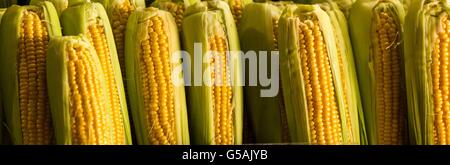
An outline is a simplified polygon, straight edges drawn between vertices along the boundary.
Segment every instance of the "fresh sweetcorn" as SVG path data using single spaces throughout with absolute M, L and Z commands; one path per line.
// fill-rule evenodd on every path
M 242 144 L 242 125 L 243 101 L 241 73 L 241 63 L 238 51 L 239 47 L 238 35 L 231 12 L 227 3 L 219 0 L 213 0 L 211 1 L 199 2 L 187 8 L 183 22 L 184 46 L 188 53 L 193 65 L 186 67 L 185 73 L 190 80 L 188 90 L 189 123 L 191 142 L 195 144 Z M 201 46 L 196 46 L 196 43 L 201 43 Z
M 49 80 L 48 84 L 49 88 L 50 103 L 54 120 L 55 130 L 57 144 L 72 145 L 93 145 L 124 144 L 128 139 L 116 132 L 124 129 L 119 125 L 114 124 L 115 120 L 109 116 L 113 116 L 111 102 L 108 97 L 106 76 L 102 70 L 101 63 L 94 48 L 86 37 L 78 36 L 66 36 L 64 37 L 55 37 L 50 40 L 47 58 L 47 75 Z
M 186 8 L 195 3 L 201 0 L 156 0 L 150 5 L 153 7 L 168 11 L 172 14 L 175 19 L 177 25 L 177 29 L 181 32 L 182 28 L 182 23 L 184 16 L 184 15 Z
M 408 103 L 408 115 L 411 144 L 426 145 L 448 145 L 450 142 L 450 105 L 449 74 L 448 70 L 449 64 L 449 49 L 450 41 L 448 37 L 450 34 L 450 12 L 448 3 L 444 0 L 416 0 L 411 3 L 405 21 L 405 31 L 404 40 L 405 44 L 406 84 Z
M 109 107 L 111 115 L 108 116 L 114 129 L 115 140 L 110 142 L 113 144 L 131 144 L 130 127 L 128 119 L 128 113 L 120 67 L 112 31 L 105 9 L 100 3 L 92 2 L 81 2 L 71 1 L 68 8 L 61 13 L 61 23 L 64 35 L 85 35 L 89 42 L 94 47 L 101 64 L 101 68 L 104 75 L 105 76 L 107 97 L 110 102 Z
M 319 5 L 306 5 L 298 4 L 287 7 L 281 16 L 279 22 L 279 40 L 281 80 L 283 88 L 283 96 L 285 104 L 288 124 L 292 142 L 298 143 L 315 144 L 359 144 L 358 127 L 358 123 L 354 120 L 357 110 L 357 100 L 348 93 L 350 84 L 350 76 L 345 76 L 342 70 L 348 74 L 347 68 L 340 68 L 340 62 L 347 62 L 347 60 L 340 60 L 339 54 L 333 29 L 333 26 L 327 13 L 320 8 Z M 347 91 L 347 95 L 343 94 Z
M 46 54 L 48 47 L 48 42 L 51 37 L 62 36 L 57 13 L 53 5 L 49 2 L 43 2 L 35 5 L 23 6 L 13 5 L 6 10 L 2 18 L 2 22 L 0 26 L 0 45 L 1 55 L 0 60 L 1 70 L 0 74 L 1 80 L 1 92 L 4 111 L 7 125 L 13 144 L 54 144 L 54 135 L 52 121 L 48 99 L 46 71 Z
M 127 79 L 129 95 L 136 133 L 139 144 L 189 144 L 189 133 L 185 95 L 181 63 L 179 51 L 180 49 L 177 26 L 175 20 L 169 12 L 150 7 L 149 8 L 136 10 L 130 17 L 128 22 L 126 36 L 126 69 L 129 74 Z M 181 81 L 177 83 L 174 81 Z
M 350 30 L 358 76 L 363 107 L 365 115 L 366 126 L 369 144 L 381 144 L 396 145 L 408 143 L 407 128 L 407 110 L 403 53 L 403 46 L 402 42 L 403 34 L 403 28 L 404 10 L 401 4 L 398 0 L 360 0 L 355 3 L 350 13 L 349 20 Z

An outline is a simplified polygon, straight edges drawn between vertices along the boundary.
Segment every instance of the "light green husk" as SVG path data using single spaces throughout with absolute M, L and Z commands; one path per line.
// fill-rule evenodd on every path
M 430 67 L 433 43 L 436 40 L 437 34 L 441 29 L 439 22 L 444 13 L 445 14 L 450 15 L 448 3 L 444 0 L 417 0 L 412 2 L 405 20 L 405 53 L 406 75 L 406 84 L 408 103 L 409 136 L 411 140 L 411 144 L 424 145 L 430 145 L 435 144 L 433 131 L 435 114 L 434 109 L 432 78 Z
M 375 19 L 374 15 L 377 9 L 387 9 L 396 16 L 398 26 L 401 27 L 403 23 L 405 13 L 402 4 L 397 0 L 358 0 L 353 6 L 350 12 L 349 21 L 349 28 L 357 70 L 360 91 L 364 112 L 364 117 L 366 126 L 367 136 L 369 144 L 378 144 L 377 139 L 376 122 L 377 124 L 375 101 L 376 96 L 375 91 L 375 77 L 373 55 L 373 40 L 371 35 L 374 34 L 372 21 Z M 403 44 L 399 43 L 400 50 L 399 55 L 403 54 L 403 49 L 402 51 Z M 403 55 L 399 58 L 401 62 L 400 66 L 403 66 Z M 401 78 L 400 82 L 404 82 L 404 78 Z M 404 34 L 399 34 L 401 38 Z M 402 68 L 402 77 L 404 72 Z
M 7 129 L 10 135 L 13 144 L 23 144 L 22 139 L 21 121 L 19 108 L 18 73 L 18 68 L 17 70 L 18 62 L 17 57 L 19 53 L 19 41 L 21 22 L 24 10 L 42 10 L 45 20 L 48 22 L 47 27 L 48 33 L 50 37 L 61 36 L 60 24 L 56 10 L 50 2 L 43 2 L 35 5 L 22 6 L 14 5 L 8 8 L 3 15 L 0 27 L 0 50 L 0 67 L 1 95 L 3 96 L 2 100 L 6 121 Z
M 331 22 L 329 17 L 326 12 L 321 9 L 318 5 L 304 5 L 298 4 L 289 6 L 285 9 L 279 20 L 279 35 L 280 63 L 281 79 L 283 90 L 283 94 L 291 139 L 293 143 L 312 144 L 310 130 L 306 97 L 305 92 L 305 82 L 302 75 L 300 59 L 299 46 L 297 43 L 299 36 L 297 29 L 298 18 L 308 17 L 313 16 L 317 18 L 324 37 L 324 40 L 326 45 L 333 77 L 333 82 L 337 99 L 337 103 L 341 124 L 342 144 L 359 144 L 359 136 L 351 136 L 348 129 L 346 115 L 344 108 L 343 85 L 341 79 L 336 41 Z M 351 98 L 347 98 L 349 101 L 349 112 L 357 112 L 357 102 Z M 357 121 L 353 121 L 353 130 L 359 131 Z M 353 114 L 351 118 L 354 120 L 356 114 Z M 348 76 L 346 82 L 350 82 Z
M 173 66 L 171 70 L 181 82 L 178 84 L 174 84 L 174 97 L 175 109 L 177 144 L 190 144 L 189 137 L 189 132 L 187 116 L 187 108 L 185 94 L 181 61 L 181 54 L 179 53 L 180 47 L 177 26 L 174 19 L 170 13 L 150 6 L 149 8 L 136 10 L 129 18 L 127 26 L 125 48 L 126 54 L 125 58 L 127 75 L 128 75 L 127 80 L 129 96 L 135 129 L 137 136 L 138 144 L 151 144 L 148 137 L 151 130 L 147 127 L 147 123 L 152 121 L 146 121 L 146 116 L 148 109 L 144 109 L 143 100 L 140 77 L 140 60 L 139 53 L 141 49 L 140 41 L 148 39 L 148 24 L 144 21 L 159 15 L 164 21 L 164 29 L 167 33 L 169 44 L 169 55 L 171 55 L 172 64 Z
M 245 130 L 248 131 L 253 130 L 254 136 L 256 143 L 278 143 L 287 142 L 288 138 L 283 141 L 283 132 L 288 135 L 288 130 L 283 130 L 282 120 L 286 118 L 281 116 L 282 115 L 281 111 L 285 111 L 281 88 L 279 90 L 277 95 L 270 97 L 261 97 L 261 91 L 269 87 L 264 87 L 258 83 L 257 86 L 251 86 L 248 84 L 244 87 L 245 107 L 246 115 L 248 115 L 250 130 Z M 246 53 L 253 51 L 258 55 L 259 51 L 267 51 L 267 70 L 269 73 L 271 66 L 271 51 L 277 51 L 279 47 L 275 45 L 275 36 L 274 32 L 279 30 L 274 28 L 276 23 L 274 20 L 278 20 L 281 14 L 281 10 L 277 7 L 267 2 L 263 2 L 261 3 L 249 3 L 244 10 L 239 29 L 241 47 L 243 52 Z M 245 72 L 245 79 L 248 81 L 251 74 L 257 79 L 259 71 L 255 73 L 251 73 L 250 72 L 250 66 L 246 65 Z M 255 56 L 259 58 L 248 62 L 259 63 L 258 59 L 263 57 Z
M 104 8 L 100 3 L 94 2 L 86 2 L 83 0 L 74 0 L 69 2 L 69 7 L 63 11 L 60 18 L 64 36 L 65 35 L 77 35 L 84 34 L 88 31 L 88 27 L 91 21 L 101 20 L 103 24 L 107 42 L 108 43 L 109 53 L 111 60 L 112 61 L 108 61 L 112 64 L 117 89 L 119 94 L 121 113 L 123 118 L 125 134 L 126 134 L 126 144 L 131 144 L 130 124 L 128 115 L 127 104 L 125 97 L 124 87 L 116 48 L 109 20 L 106 12 Z
M 36 4 L 41 2 L 44 1 L 48 1 L 52 3 L 55 7 L 57 11 L 58 15 L 60 15 L 61 14 L 63 10 L 67 8 L 69 3 L 69 0 L 30 0 L 30 5 Z
M 191 67 L 187 66 L 185 72 L 187 78 L 190 78 L 191 82 L 188 92 L 189 122 L 191 143 L 196 144 L 215 144 L 214 139 L 215 137 L 213 115 L 212 94 L 211 86 L 204 83 L 203 78 L 210 79 L 210 74 L 204 74 L 206 69 L 210 68 L 209 62 L 203 62 L 203 58 L 207 55 L 208 37 L 217 30 L 223 29 L 228 41 L 228 51 L 235 51 L 229 54 L 230 70 L 232 82 L 231 81 L 232 91 L 232 105 L 234 109 L 233 120 L 234 144 L 242 144 L 243 100 L 241 70 L 241 60 L 237 51 L 240 50 L 237 31 L 234 22 L 233 17 L 227 3 L 219 0 L 212 0 L 205 2 L 199 2 L 187 8 L 182 26 L 183 28 L 184 47 L 190 55 L 191 63 Z M 194 43 L 202 43 L 201 48 L 202 54 L 194 50 Z M 200 86 L 195 85 L 197 82 L 196 77 L 201 78 Z

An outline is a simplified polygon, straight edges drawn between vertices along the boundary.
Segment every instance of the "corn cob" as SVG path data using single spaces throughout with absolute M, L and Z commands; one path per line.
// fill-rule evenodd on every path
M 77 35 L 81 34 L 85 35 L 95 49 L 98 57 L 101 63 L 101 67 L 104 74 L 107 87 L 108 101 L 110 101 L 110 111 L 109 120 L 112 120 L 111 124 L 113 125 L 115 140 L 110 143 L 115 144 L 131 144 L 130 137 L 130 127 L 128 119 L 127 105 L 124 90 L 120 67 L 113 36 L 111 28 L 105 9 L 101 4 L 94 2 L 70 1 L 69 7 L 61 13 L 61 22 L 64 35 Z
M 129 78 L 127 80 L 133 117 L 139 144 L 189 144 L 189 138 L 184 83 L 175 84 L 172 75 L 175 75 L 182 80 L 182 66 L 179 60 L 173 62 L 173 58 L 180 59 L 181 57 L 176 51 L 180 50 L 179 40 L 177 26 L 174 19 L 170 13 L 150 6 L 149 8 L 136 10 L 130 17 L 127 25 L 126 40 L 126 66 Z
M 52 4 L 48 2 L 44 2 L 36 5 L 24 6 L 13 5 L 6 10 L 2 18 L 2 22 L 0 28 L 0 48 L 2 56 L 0 57 L 1 73 L 1 91 L 3 98 L 3 105 L 7 121 L 7 127 L 11 135 L 13 144 L 51 144 L 54 142 L 52 121 L 49 108 L 47 91 L 45 69 L 46 63 L 45 59 L 49 38 L 62 35 L 56 11 Z
M 185 73 L 191 84 L 188 90 L 189 95 L 188 99 L 190 136 L 193 144 L 242 144 L 242 125 L 243 101 L 241 73 L 241 60 L 236 51 L 240 50 L 237 32 L 231 12 L 227 3 L 219 0 L 211 0 L 213 1 L 199 2 L 187 8 L 183 24 L 184 45 L 194 64 L 186 67 Z M 201 43 L 201 46 L 195 46 L 194 43 Z
M 341 76 L 343 80 L 344 86 L 344 90 L 343 91 L 344 97 L 350 97 L 349 101 L 350 100 L 355 100 L 355 103 L 350 103 L 354 107 L 346 109 L 346 116 L 350 122 L 347 122 L 347 127 L 351 128 L 350 131 L 350 135 L 355 136 L 361 136 L 359 137 L 353 137 L 355 143 L 367 144 L 367 137 L 365 129 L 364 115 L 359 91 L 359 88 L 354 61 L 353 53 L 348 29 L 346 17 L 339 7 L 335 2 L 328 1 L 326 2 L 318 3 L 321 8 L 326 12 L 329 17 L 332 24 L 336 42 L 336 47 L 338 52 L 339 64 Z M 350 81 L 346 82 L 345 80 L 347 76 Z M 360 125 L 353 127 L 352 123 Z
M 404 16 L 404 10 L 401 4 L 398 0 L 360 0 L 354 4 L 349 17 L 351 37 L 356 63 L 360 88 L 366 121 L 369 144 L 403 144 L 407 143 L 407 117 L 406 92 L 404 81 L 403 54 L 403 45 L 401 42 L 403 35 L 402 27 Z M 372 38 L 374 40 L 366 40 Z
M 266 87 L 259 85 L 255 86 L 244 86 L 245 105 L 244 120 L 248 120 L 251 122 L 249 127 L 244 126 L 244 136 L 250 130 L 255 131 L 249 133 L 254 133 L 256 143 L 284 143 L 289 142 L 289 135 L 285 113 L 284 104 L 281 91 L 275 96 L 271 97 L 261 97 L 259 92 Z M 281 14 L 281 10 L 278 7 L 266 2 L 255 2 L 247 5 L 243 12 L 242 21 L 239 30 L 240 40 L 242 51 L 246 52 L 251 51 L 259 52 L 260 51 L 265 51 L 269 52 L 278 50 L 278 20 Z M 248 80 L 250 76 L 249 68 L 248 65 L 245 69 L 246 73 L 246 80 Z M 267 67 L 272 68 L 270 60 Z M 270 56 L 266 59 L 271 60 Z
M 39 3 L 43 1 L 48 1 L 52 3 L 56 9 L 59 16 L 62 12 L 62 11 L 68 7 L 69 0 L 30 0 L 29 4 L 31 5 Z
M 49 88 L 50 103 L 54 120 L 56 138 L 57 144 L 70 144 L 83 145 L 106 144 L 116 144 L 116 138 L 114 125 L 112 120 L 108 119 L 111 109 L 111 103 L 108 98 L 107 92 L 107 85 L 105 79 L 106 75 L 103 73 L 100 62 L 94 48 L 90 45 L 89 40 L 80 36 L 67 36 L 65 37 L 55 37 L 50 40 L 47 58 L 47 75 L 49 80 L 48 84 Z
M 125 30 L 128 18 L 133 11 L 140 8 L 145 8 L 145 4 L 144 0 L 94 0 L 98 2 L 101 2 L 105 9 L 106 9 L 113 33 L 118 55 L 119 61 L 120 66 L 123 79 L 126 79 L 124 56 L 125 34 Z M 126 84 L 124 84 L 125 88 L 126 91 Z
M 339 56 L 334 32 L 330 19 L 327 14 L 317 5 L 302 5 L 298 4 L 287 7 L 279 19 L 279 42 L 281 79 L 288 123 L 292 142 L 312 144 L 358 144 L 359 137 L 355 134 L 358 129 L 358 124 L 354 120 L 354 114 L 357 110 L 357 100 L 349 95 L 344 95 L 344 92 L 349 92 L 350 77 L 342 73 L 342 70 L 348 74 L 348 70 L 340 67 L 340 62 L 347 62 L 347 60 L 338 60 L 343 56 Z M 349 111 L 351 117 L 347 117 Z M 350 121 L 351 127 L 348 126 Z
M 239 27 L 241 18 L 242 16 L 243 11 L 246 5 L 253 2 L 253 0 L 223 0 L 227 2 L 230 8 L 232 14 L 235 21 L 236 27 Z
M 150 5 L 153 7 L 168 11 L 172 14 L 175 19 L 177 25 L 177 29 L 181 32 L 182 28 L 182 26 L 181 28 L 182 22 L 186 8 L 195 3 L 201 0 L 156 0 Z
M 448 37 L 450 31 L 449 8 L 449 4 L 443 0 L 417 0 L 412 2 L 405 20 L 405 46 L 406 84 L 408 103 L 408 120 L 409 118 L 411 144 L 428 145 L 447 145 L 450 141 L 450 105 L 450 93 L 448 87 L 449 78 L 448 67 L 448 48 L 449 42 Z

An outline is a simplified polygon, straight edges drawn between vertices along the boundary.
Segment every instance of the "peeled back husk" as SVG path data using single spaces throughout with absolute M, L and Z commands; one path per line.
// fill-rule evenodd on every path
M 358 144 L 359 135 L 353 134 L 352 130 L 357 130 L 358 123 L 351 119 L 355 117 L 348 117 L 348 112 L 357 112 L 357 101 L 349 95 L 344 95 L 345 89 L 344 82 L 350 82 L 349 77 L 342 76 L 339 59 L 337 46 L 332 24 L 328 15 L 317 5 L 309 5 L 295 4 L 287 7 L 281 16 L 279 22 L 279 39 L 281 79 L 286 112 L 292 143 L 311 144 Z M 311 41 L 313 38 L 319 42 Z
M 406 144 L 408 139 L 407 135 L 406 106 L 406 94 L 404 80 L 403 39 L 403 21 L 405 13 L 402 4 L 397 0 L 360 0 L 354 4 L 349 17 L 349 27 L 357 71 L 364 113 L 366 128 L 369 144 Z
M 253 134 L 256 143 L 284 143 L 289 142 L 289 133 L 288 131 L 286 117 L 282 95 L 281 87 L 279 87 L 279 81 L 275 81 L 278 85 L 272 84 L 271 88 L 277 88 L 278 92 L 274 95 L 268 96 L 262 96 L 264 90 L 268 90 L 268 87 L 264 87 L 257 82 L 259 76 L 257 76 L 260 72 L 254 64 L 255 73 L 250 72 L 251 65 L 246 65 L 245 70 L 245 79 L 254 78 L 257 84 L 247 84 L 244 88 L 245 104 L 245 118 L 248 125 L 246 131 L 249 134 Z M 271 72 L 268 69 L 275 67 L 277 72 L 279 67 L 272 66 L 272 51 L 278 51 L 278 20 L 281 14 L 281 10 L 276 6 L 271 3 L 265 2 L 247 4 L 244 10 L 239 29 L 241 48 L 244 53 L 249 53 L 254 52 L 257 59 L 248 62 L 254 63 L 259 65 L 260 58 L 267 58 L 267 63 L 263 65 L 268 72 Z M 260 51 L 267 51 L 266 57 L 258 56 Z M 278 77 L 279 73 L 271 73 L 271 78 Z M 278 58 L 278 52 L 275 57 Z
M 350 104 L 354 107 L 349 108 L 350 112 L 348 113 L 350 118 L 350 123 L 354 124 L 359 123 L 358 126 L 352 126 L 352 135 L 354 135 L 354 142 L 352 142 L 356 144 L 360 143 L 363 144 L 367 144 L 367 138 L 362 104 L 361 101 L 357 76 L 354 60 L 353 52 L 350 38 L 348 30 L 348 26 L 346 17 L 344 13 L 340 10 L 338 5 L 334 2 L 328 1 L 326 2 L 318 3 L 319 5 L 328 15 L 332 24 L 337 46 L 338 54 L 341 62 L 340 67 L 343 72 L 341 72 L 343 77 L 348 77 L 349 81 L 344 83 L 345 87 L 346 86 L 344 94 L 352 99 L 349 100 L 356 101 Z
M 114 124 L 122 125 L 120 129 L 124 129 L 119 132 L 124 132 L 125 144 L 131 144 L 130 126 L 122 76 L 119 61 L 111 27 L 105 8 L 100 3 L 94 2 L 86 2 L 83 0 L 75 0 L 69 2 L 69 7 L 60 15 L 61 23 L 64 35 L 85 35 L 94 47 L 101 63 L 103 72 L 106 75 L 105 80 L 110 88 L 109 100 L 115 103 L 112 112 L 115 118 L 122 121 Z
M 67 8 L 69 3 L 69 0 L 30 0 L 30 5 L 36 4 L 41 2 L 44 1 L 48 1 L 52 3 L 55 7 L 57 11 L 58 15 L 60 15 L 61 14 L 63 10 Z
M 111 124 L 112 121 L 108 118 L 111 105 L 107 97 L 105 76 L 102 72 L 101 65 L 94 48 L 90 44 L 86 38 L 81 36 L 75 36 L 55 37 L 50 40 L 47 58 L 47 71 L 50 102 L 50 106 L 52 110 L 52 116 L 54 119 L 55 131 L 57 144 L 62 145 L 100 145 L 112 144 L 114 136 L 108 133 L 115 132 Z
M 424 145 L 432 145 L 436 144 L 443 145 L 448 144 L 449 130 L 449 111 L 448 105 L 450 101 L 448 94 L 448 69 L 448 37 L 450 29 L 449 27 L 450 23 L 449 18 L 450 12 L 448 3 L 444 0 L 417 0 L 411 2 L 405 21 L 405 40 L 406 85 L 408 100 L 408 115 L 411 144 Z
M 189 130 L 187 116 L 187 109 L 181 61 L 180 47 L 177 27 L 174 19 L 170 13 L 150 6 L 149 8 L 136 10 L 130 17 L 127 25 L 126 40 L 126 68 L 128 74 L 127 81 L 132 114 L 136 133 L 139 144 L 158 144 L 155 140 L 162 137 L 156 137 L 156 129 L 160 126 L 156 118 L 152 117 L 152 114 L 157 108 L 162 109 L 173 107 L 173 112 L 169 111 L 174 118 L 170 128 L 164 128 L 164 132 L 173 132 L 164 134 L 166 137 L 175 136 L 174 141 L 168 144 L 190 144 L 189 137 Z M 149 52 L 142 47 L 142 43 L 147 43 L 151 38 L 149 27 L 153 26 L 151 20 L 160 19 L 163 25 L 162 30 L 166 37 L 158 38 L 159 42 L 167 42 L 167 50 L 160 50 L 160 52 L 167 51 L 168 54 L 153 54 L 156 52 Z M 168 72 L 166 76 L 171 76 L 161 79 L 155 80 L 146 72 L 152 72 L 148 66 L 154 64 L 153 60 L 157 60 L 162 59 L 162 65 L 170 68 L 158 68 Z M 163 105 L 157 100 L 153 100 L 149 95 L 154 95 L 165 96 L 173 100 L 167 105 Z M 166 84 L 170 90 L 166 90 L 174 93 L 165 95 L 161 94 L 165 89 L 162 89 Z M 158 88 L 154 91 L 149 89 L 148 82 L 152 83 Z M 158 104 L 158 107 L 148 107 L 149 103 L 154 104 Z M 144 95 L 148 89 L 148 95 Z M 145 53 L 152 53 L 151 56 Z M 159 41 L 166 38 L 167 40 Z M 167 129 L 175 129 L 170 131 Z M 161 115 L 161 110 L 158 115 Z
M 199 2 L 187 8 L 183 23 L 184 47 L 189 54 L 190 62 L 184 62 L 185 68 L 185 76 L 189 81 L 186 82 L 188 86 L 188 97 L 190 137 L 193 144 L 242 144 L 243 99 L 241 73 L 241 61 L 239 55 L 239 47 L 238 34 L 234 22 L 233 17 L 227 3 L 219 0 L 211 0 L 213 1 Z M 225 51 L 232 51 L 227 54 L 227 65 L 220 65 L 221 69 L 218 69 L 219 73 L 212 74 L 213 68 L 220 66 L 211 64 L 212 58 L 219 57 L 216 63 L 224 63 Z M 222 100 L 226 101 L 223 114 L 214 112 L 222 112 L 220 104 L 214 103 Z M 213 99 L 220 95 L 215 95 L 214 92 L 222 89 L 228 92 L 221 92 L 223 99 Z M 219 82 L 213 81 L 210 78 L 221 75 Z M 229 72 L 225 74 L 218 74 L 224 72 Z M 225 123 L 219 123 L 222 119 Z M 196 43 L 201 43 L 201 45 L 195 44 Z M 207 51 L 212 50 L 212 52 Z
M 46 106 L 48 99 L 45 83 L 45 75 L 42 70 L 45 65 L 42 58 L 36 57 L 41 60 L 31 61 L 21 59 L 20 54 L 20 47 L 27 48 L 27 59 L 32 59 L 33 55 L 37 56 L 38 51 L 40 56 L 46 56 L 43 54 L 47 49 L 46 43 L 50 37 L 61 36 L 61 31 L 57 13 L 53 5 L 49 2 L 43 2 L 35 5 L 22 6 L 14 5 L 8 8 L 5 12 L 2 17 L 0 28 L 0 60 L 1 68 L 0 75 L 2 100 L 6 122 L 6 128 L 11 136 L 12 144 L 31 144 L 38 140 L 49 144 L 53 142 L 53 128 L 50 117 L 50 109 Z M 33 24 L 47 29 L 47 32 L 43 32 L 42 29 L 38 30 L 34 29 L 30 34 L 30 27 L 25 28 L 22 23 L 25 18 L 24 13 L 30 13 L 31 15 L 38 16 L 42 24 Z M 43 86 L 36 85 L 33 87 L 19 84 L 25 82 L 20 80 L 19 76 L 21 67 L 19 60 L 25 63 L 35 63 L 26 67 L 30 75 L 34 75 L 34 81 L 26 81 L 29 83 L 39 84 Z M 25 37 L 20 34 L 28 34 L 39 39 L 40 38 L 46 37 L 47 41 L 42 41 L 34 40 L 28 42 L 44 44 L 43 47 L 34 48 L 34 44 L 21 44 Z M 26 121 L 31 123 L 26 125 L 29 131 L 36 131 L 36 127 L 42 127 L 38 130 L 47 130 L 42 134 L 33 132 L 32 137 L 27 136 L 29 143 L 24 140 L 24 136 L 22 121 Z M 25 106 L 20 104 L 20 94 L 19 89 L 30 90 L 34 90 L 22 96 L 36 96 Z M 28 114 L 27 118 L 20 119 L 25 115 L 20 112 L 36 111 L 40 114 Z M 44 121 L 43 123 L 35 123 L 38 118 Z M 37 21 L 35 16 L 33 21 Z M 27 22 L 32 22 L 29 18 Z M 22 32 L 22 28 L 27 29 Z M 38 105 L 36 100 L 40 100 Z M 43 36 L 35 36 L 41 34 Z M 42 136 L 37 137 L 33 135 Z M 27 108 L 23 107 L 30 106 Z M 29 121 L 31 119 L 34 121 Z
M 325 3 L 323 2 L 329 3 L 333 3 L 337 4 L 338 8 L 342 11 L 346 18 L 347 17 L 349 16 L 350 9 L 352 8 L 352 5 L 357 1 L 355 0 L 312 0 L 313 3 Z
M 152 5 L 150 6 L 155 7 L 170 12 L 175 19 L 177 26 L 178 30 L 181 31 L 182 29 L 182 23 L 184 15 L 186 8 L 200 1 L 201 0 L 156 0 L 150 4 Z

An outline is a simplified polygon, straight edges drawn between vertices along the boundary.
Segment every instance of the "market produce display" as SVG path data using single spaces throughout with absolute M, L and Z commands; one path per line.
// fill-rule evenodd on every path
M 450 4 L 445 0 L 220 0 L 38 0 L 21 1 L 0 0 L 0 144 L 25 145 L 232 145 L 255 144 L 348 145 L 450 145 L 450 38 Z

